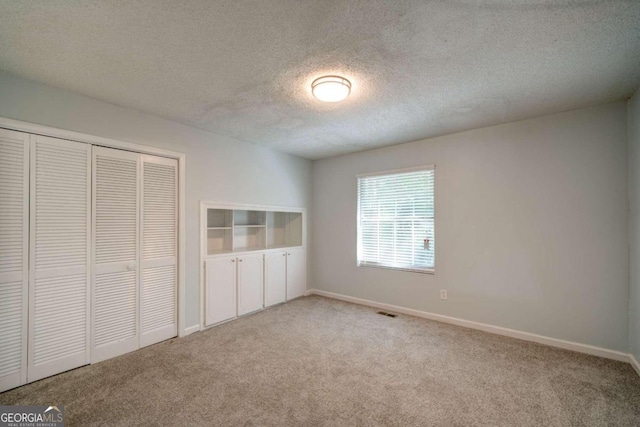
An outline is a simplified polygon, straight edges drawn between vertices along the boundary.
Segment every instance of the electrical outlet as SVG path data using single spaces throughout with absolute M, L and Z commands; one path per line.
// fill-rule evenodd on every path
M 448 299 L 447 290 L 440 290 L 440 296 L 441 300 L 446 300 Z

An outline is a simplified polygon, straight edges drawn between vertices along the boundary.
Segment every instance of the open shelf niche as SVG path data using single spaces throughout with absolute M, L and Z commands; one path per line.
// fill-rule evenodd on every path
M 232 211 L 223 209 L 207 209 L 207 217 L 206 221 L 207 231 L 207 253 L 211 254 L 229 252 L 233 249 L 232 245 L 233 219 Z
M 265 211 L 233 210 L 234 231 L 233 236 L 233 250 L 256 250 L 265 248 L 265 234 L 266 230 L 265 215 Z
M 267 230 L 267 248 L 289 247 L 302 245 L 302 214 L 299 212 L 266 212 Z
M 236 252 L 303 246 L 303 212 L 295 212 L 260 210 L 226 209 L 205 207 L 203 211 L 203 218 L 206 214 L 206 256 Z

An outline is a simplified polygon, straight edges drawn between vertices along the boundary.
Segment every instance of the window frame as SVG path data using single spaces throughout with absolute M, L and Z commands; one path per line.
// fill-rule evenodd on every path
M 360 256 L 362 248 L 361 239 L 360 196 L 358 190 L 358 181 L 363 178 L 378 176 L 403 174 L 406 173 L 424 171 L 433 171 L 433 192 L 434 202 L 433 225 L 433 235 L 435 240 L 436 217 L 435 206 L 435 179 L 435 164 L 428 164 L 419 166 L 357 174 L 356 177 L 356 261 L 356 267 L 361 268 L 374 268 L 424 274 L 435 275 L 435 252 L 436 254 L 435 242 L 433 249 L 434 259 L 434 263 L 433 267 L 418 268 L 406 267 L 398 267 L 383 265 L 366 263 L 361 263 Z

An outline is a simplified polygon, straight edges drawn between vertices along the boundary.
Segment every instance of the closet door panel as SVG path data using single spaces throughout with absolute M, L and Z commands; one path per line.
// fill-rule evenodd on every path
M 29 166 L 29 134 L 0 129 L 0 344 L 0 392 L 26 383 L 27 362 L 27 336 L 28 278 Z
M 86 144 L 32 135 L 31 156 L 30 251 L 29 324 L 28 381 L 32 381 L 89 363 L 88 351 L 89 327 L 90 195 L 90 146 Z
M 141 333 L 140 346 L 146 346 L 177 336 L 177 161 L 154 156 L 142 155 L 142 210 L 141 231 L 142 253 L 141 298 Z
M 93 147 L 93 233 L 95 246 L 92 315 L 92 352 L 91 359 L 93 363 L 138 349 L 138 300 L 138 282 L 139 247 L 138 240 L 139 206 L 139 154 L 118 150 L 99 147 Z

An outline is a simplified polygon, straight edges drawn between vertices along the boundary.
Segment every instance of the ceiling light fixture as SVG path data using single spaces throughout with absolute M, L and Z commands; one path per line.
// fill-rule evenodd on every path
M 324 102 L 338 102 L 344 100 L 349 96 L 351 89 L 351 82 L 343 77 L 337 76 L 324 76 L 314 80 L 311 86 L 313 95 L 318 99 Z

